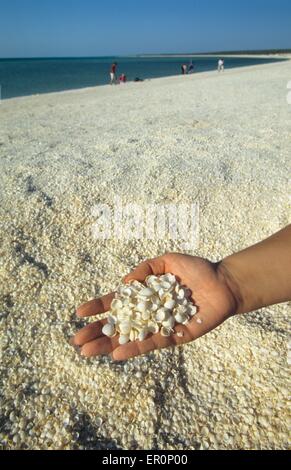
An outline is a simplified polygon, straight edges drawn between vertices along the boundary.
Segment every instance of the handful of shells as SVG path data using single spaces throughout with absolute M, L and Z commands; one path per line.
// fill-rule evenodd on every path
M 168 273 L 160 276 L 151 275 L 146 278 L 145 285 L 137 281 L 133 281 L 118 288 L 115 297 L 112 301 L 109 315 L 107 321 L 102 330 L 103 334 L 107 336 L 112 337 L 119 333 L 119 344 L 126 344 L 127 342 L 137 340 L 142 341 L 150 334 L 154 334 L 159 333 L 163 336 L 169 336 L 174 333 L 174 326 L 177 324 L 186 324 L 197 311 L 197 307 L 191 302 L 190 297 L 191 293 L 188 289 L 181 286 L 173 274 Z

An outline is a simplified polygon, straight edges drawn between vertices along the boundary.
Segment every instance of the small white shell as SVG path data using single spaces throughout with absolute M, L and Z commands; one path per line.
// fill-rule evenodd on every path
M 163 326 L 169 329 L 172 329 L 175 324 L 175 318 L 171 316 L 164 321 L 162 323 Z
M 134 328 L 139 331 L 144 328 L 144 324 L 142 320 L 136 320 L 138 319 L 134 320 L 133 320 L 131 324 L 132 328 Z
M 163 290 L 160 286 L 157 292 L 160 299 L 162 299 L 165 294 L 164 288 Z
M 147 306 L 145 302 L 138 302 L 138 303 L 135 308 L 137 311 L 141 312 L 145 312 L 147 308 Z
M 183 299 L 185 297 L 185 293 L 183 289 L 179 289 L 178 294 L 178 299 Z
M 169 273 L 164 274 L 166 275 L 161 276 L 162 281 L 164 281 L 168 282 L 172 285 L 176 282 L 176 278 L 173 274 Z
M 152 309 L 156 308 L 157 309 L 160 305 L 161 307 L 161 302 L 160 298 L 156 295 L 153 295 L 151 299 L 151 303 L 152 303 L 151 307 Z
M 154 281 L 151 285 L 152 290 L 153 289 L 155 293 L 158 293 L 161 288 L 160 287 L 160 283 L 156 281 L 155 283 Z
M 114 325 L 110 324 L 111 323 L 107 323 L 103 326 L 102 331 L 102 333 L 106 336 L 111 337 L 115 335 L 115 329 Z
M 153 275 L 150 275 L 146 277 L 145 281 L 148 286 L 149 286 L 157 281 L 157 277 Z
M 166 281 L 163 281 L 161 284 L 161 288 L 165 290 L 169 290 L 172 286 L 172 284 Z
M 186 321 L 188 320 L 187 314 L 178 312 L 177 314 L 176 312 L 174 319 L 175 317 L 176 322 L 182 324 Z
M 119 344 L 121 345 L 126 344 L 129 340 L 129 336 L 127 335 L 120 335 L 119 338 Z
M 151 315 L 151 312 L 150 311 L 146 311 L 142 313 L 142 318 L 143 320 L 147 320 L 150 319 Z
M 131 309 L 133 308 L 129 305 L 131 304 L 128 305 L 123 307 L 122 309 L 122 313 L 126 315 L 130 315 L 131 313 Z
M 151 297 L 153 294 L 153 290 L 150 288 L 146 287 L 144 288 L 139 292 L 139 296 L 146 297 Z
M 190 316 L 194 316 L 197 312 L 198 311 L 197 306 L 193 305 L 189 305 L 187 311 L 187 312 Z
M 131 327 L 131 322 L 127 321 L 124 321 L 119 324 L 119 330 L 122 336 L 123 335 L 128 335 L 130 333 Z
M 175 315 L 177 313 L 183 314 L 187 312 L 187 307 L 183 305 L 178 305 L 174 310 Z
M 116 324 L 117 319 L 116 318 L 114 315 L 109 315 L 107 318 L 107 322 L 112 325 Z
M 138 333 L 133 329 L 131 329 L 129 336 L 130 341 L 135 341 L 137 339 Z
M 197 318 L 196 321 L 199 325 L 200 324 L 202 323 L 202 319 L 201 318 Z
M 156 312 L 155 317 L 156 321 L 161 322 L 165 320 L 167 315 L 167 312 L 165 308 L 161 308 Z
M 128 286 L 129 284 L 130 288 L 134 288 L 139 289 L 144 288 L 144 285 L 140 282 L 136 280 L 131 280 L 130 282 L 129 280 Z
M 170 329 L 163 326 L 164 327 L 162 327 L 160 332 L 162 336 L 167 337 L 165 336 L 169 336 L 171 335 L 171 331 Z
M 155 312 L 156 311 L 157 311 L 160 305 L 156 303 L 155 303 L 151 305 L 151 311 Z
M 129 297 L 133 294 L 133 290 L 129 287 L 126 286 L 122 286 L 119 291 L 120 294 L 124 296 Z
M 138 336 L 138 340 L 141 341 L 145 340 L 146 336 L 147 338 L 148 332 L 147 328 L 145 328 L 139 332 Z
M 123 310 L 118 312 L 118 321 L 121 322 L 128 321 L 131 314 L 130 315 L 130 310 L 126 311 L 128 310 Z
M 171 299 L 169 299 L 164 303 L 164 307 L 170 310 L 172 310 L 174 308 L 175 304 L 175 300 Z
M 123 305 L 121 300 L 119 299 L 113 299 L 111 303 L 111 308 L 112 310 L 116 310 L 121 309 Z
M 147 328 L 148 326 L 148 330 L 150 334 L 151 333 L 155 334 L 159 332 L 159 325 L 155 322 L 149 322 Z
M 132 317 L 134 320 L 139 321 L 142 319 L 142 315 L 141 312 L 134 312 L 133 316 Z

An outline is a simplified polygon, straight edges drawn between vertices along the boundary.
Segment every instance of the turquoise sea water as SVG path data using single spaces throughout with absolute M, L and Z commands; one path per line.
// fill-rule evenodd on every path
M 0 76 L 1 98 L 5 99 L 20 96 L 88 87 L 107 84 L 109 80 L 110 65 L 115 60 L 118 64 L 117 74 L 125 73 L 129 81 L 137 78 L 148 79 L 181 74 L 181 63 L 189 64 L 190 58 L 178 58 L 168 57 L 164 58 L 108 57 L 91 58 L 22 59 L 0 59 Z M 235 57 L 225 58 L 225 68 L 241 67 L 276 61 L 276 59 L 266 59 Z M 196 73 L 217 69 L 217 57 L 192 57 Z

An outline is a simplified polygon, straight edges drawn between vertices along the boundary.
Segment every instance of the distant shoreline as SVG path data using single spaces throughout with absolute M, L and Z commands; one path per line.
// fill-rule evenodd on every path
M 177 58 L 182 57 L 180 58 L 211 57 L 227 57 L 231 58 L 235 57 L 242 58 L 270 58 L 268 59 L 275 58 L 282 58 L 291 59 L 291 51 L 287 53 L 269 53 L 261 54 L 241 53 L 243 54 L 237 53 L 217 53 L 209 54 L 211 53 L 199 54 L 152 54 L 154 55 L 149 54 L 145 54 L 136 56 L 131 57 L 144 58 Z
M 276 57 L 287 56 L 291 57 L 291 49 L 270 49 L 268 50 L 260 50 L 238 51 L 227 51 L 205 52 L 201 53 L 197 52 L 189 53 L 151 53 L 131 54 L 119 55 L 121 54 L 111 55 L 83 56 L 61 56 L 53 57 L 55 56 L 39 57 L 0 57 L 0 60 L 47 60 L 52 59 L 56 60 L 58 59 L 62 60 L 67 59 L 84 59 L 105 58 L 121 58 L 134 57 L 138 58 L 167 57 L 214 57 L 220 56 L 237 57 L 269 57 L 271 56 Z
M 253 50 L 231 51 L 215 51 L 209 52 L 175 53 L 163 53 L 151 54 L 145 53 L 141 54 L 137 54 L 137 56 L 149 56 L 147 55 L 154 56 L 187 56 L 191 55 L 198 56 L 214 56 L 221 55 L 240 56 L 245 55 L 249 56 L 256 55 L 254 56 L 267 55 L 272 55 L 291 54 L 291 48 L 285 49 L 275 49 Z

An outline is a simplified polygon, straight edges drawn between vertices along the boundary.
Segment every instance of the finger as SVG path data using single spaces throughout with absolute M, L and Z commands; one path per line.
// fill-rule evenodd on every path
M 94 299 L 90 301 L 83 304 L 77 308 L 77 316 L 82 317 L 90 316 L 100 314 L 105 312 L 110 309 L 110 306 L 115 294 L 114 292 L 109 294 L 108 294 L 98 299 Z
M 143 341 L 134 341 L 118 347 L 112 352 L 112 358 L 117 361 L 126 360 L 133 357 L 140 355 L 145 354 L 156 349 L 160 349 L 176 345 L 180 345 L 189 342 L 193 339 L 192 334 L 188 327 L 185 325 L 177 325 L 174 330 L 173 335 L 165 337 L 160 334 L 155 334 Z
M 142 341 L 138 341 L 130 342 L 124 345 L 116 347 L 111 355 L 113 360 L 120 361 L 129 359 L 129 358 L 137 356 L 153 350 L 157 347 L 154 342 L 153 337 L 152 337 Z
M 157 275 L 166 273 L 165 272 L 165 262 L 164 256 L 148 260 L 143 262 L 132 271 L 132 272 L 125 276 L 124 281 L 128 282 L 132 280 L 137 280 L 141 282 L 144 281 L 147 276 L 152 274 Z
M 81 346 L 88 342 L 89 342 L 101 336 L 102 334 L 102 328 L 105 323 L 107 323 L 106 319 L 100 321 L 88 324 L 80 330 L 73 336 L 71 340 L 71 344 L 77 346 Z
M 171 336 L 165 337 L 160 334 L 156 334 L 142 341 L 138 341 L 130 342 L 124 345 L 119 346 L 115 349 L 112 354 L 112 358 L 119 361 L 128 359 L 139 355 L 147 353 L 156 349 L 159 349 L 175 345 L 176 344 L 174 338 Z
M 81 349 L 81 355 L 88 357 L 90 357 L 100 355 L 109 354 L 116 348 L 119 343 L 118 342 L 118 336 L 116 336 L 112 338 L 104 336 L 102 336 L 99 338 L 84 344 Z

